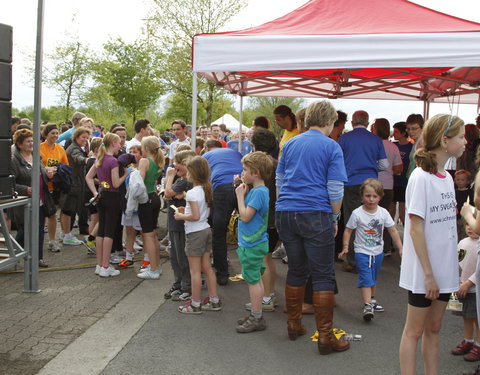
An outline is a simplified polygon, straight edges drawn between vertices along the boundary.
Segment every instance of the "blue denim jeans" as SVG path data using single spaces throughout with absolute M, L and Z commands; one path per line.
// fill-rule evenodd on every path
M 276 214 L 276 225 L 278 230 L 279 236 L 285 247 L 288 258 L 287 284 L 293 286 L 302 286 L 306 284 L 309 275 L 312 275 L 313 291 L 334 291 L 335 287 L 334 260 L 335 245 L 333 227 L 328 213 L 317 211 L 278 211 Z

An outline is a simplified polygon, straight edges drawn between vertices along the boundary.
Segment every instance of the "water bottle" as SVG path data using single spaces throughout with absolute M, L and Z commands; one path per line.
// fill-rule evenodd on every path
M 346 333 L 346 334 L 342 336 L 342 340 L 345 341 L 352 341 L 357 342 L 362 341 L 362 336 L 363 335 L 359 334 Z

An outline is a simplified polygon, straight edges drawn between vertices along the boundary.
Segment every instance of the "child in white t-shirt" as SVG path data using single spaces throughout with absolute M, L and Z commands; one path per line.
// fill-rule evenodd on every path
M 212 236 L 211 229 L 208 223 L 208 219 L 210 212 L 210 208 L 213 204 L 213 198 L 212 187 L 210 181 L 210 170 L 207 160 L 199 156 L 194 156 L 187 163 L 187 179 L 193 184 L 193 188 L 186 193 L 186 207 L 178 207 L 174 216 L 175 220 L 184 220 L 186 239 L 185 250 L 188 260 L 191 278 L 192 299 L 186 302 L 184 306 L 179 306 L 178 311 L 185 314 L 200 314 L 204 311 L 218 311 L 222 309 L 222 304 L 217 294 L 216 277 L 211 265 L 210 256 L 212 245 Z M 205 275 L 209 295 L 201 301 L 202 273 Z
M 395 245 L 401 254 L 402 250 L 402 243 L 394 222 L 387 210 L 378 205 L 384 194 L 383 186 L 378 180 L 369 178 L 360 186 L 360 193 L 363 205 L 353 211 L 351 216 L 346 225 L 343 237 L 343 250 L 338 257 L 344 257 L 348 251 L 348 246 L 352 231 L 356 229 L 354 245 L 355 256 L 359 278 L 358 283 L 364 305 L 363 310 L 363 319 L 369 322 L 374 316 L 374 312 L 381 312 L 385 309 L 378 304 L 375 298 L 376 286 L 378 274 L 384 257 L 383 248 L 383 231 L 385 227 L 390 234 Z
M 465 361 L 476 361 L 480 360 L 480 333 L 478 327 L 476 303 L 476 296 L 475 275 L 477 264 L 477 249 L 479 236 L 474 232 L 470 226 L 466 223 L 465 230 L 468 237 L 461 240 L 458 245 L 459 257 L 463 257 L 460 262 L 461 273 L 460 280 L 460 288 L 457 294 L 460 300 L 463 304 L 462 309 L 462 313 L 464 324 L 464 339 L 450 352 L 455 355 L 464 355 Z

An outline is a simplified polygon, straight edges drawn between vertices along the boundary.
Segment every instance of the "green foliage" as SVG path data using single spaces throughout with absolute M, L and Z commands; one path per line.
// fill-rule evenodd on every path
M 192 37 L 197 34 L 217 32 L 235 15 L 246 5 L 247 0 L 152 0 L 155 5 L 153 16 L 149 19 L 153 22 L 151 32 L 153 37 L 157 39 L 161 49 L 169 52 L 162 61 L 163 79 L 165 83 L 166 90 L 175 96 L 168 107 L 173 114 L 185 114 L 189 113 L 187 117 L 183 116 L 181 118 L 191 118 L 191 111 L 187 111 L 185 107 L 174 108 L 179 100 L 176 96 L 180 95 L 184 97 L 185 102 L 190 102 L 192 93 L 192 78 L 191 65 Z M 199 110 L 199 116 L 203 123 L 210 124 L 215 118 L 216 107 L 224 105 L 215 102 L 224 103 L 229 101 L 226 91 L 218 88 L 214 83 L 199 78 L 198 85 L 198 95 L 197 99 Z
M 55 48 L 54 52 L 46 55 L 47 64 L 44 70 L 43 79 L 47 86 L 58 90 L 63 110 L 61 120 L 65 121 L 69 119 L 73 113 L 73 103 L 78 101 L 87 79 L 90 73 L 90 68 L 89 49 L 78 40 L 74 39 L 61 43 Z
M 138 40 L 133 43 L 129 44 L 119 38 L 105 44 L 103 57 L 93 64 L 94 74 L 94 79 L 113 100 L 115 104 L 125 110 L 134 123 L 139 115 L 145 115 L 145 111 L 154 104 L 163 93 L 163 85 L 161 81 L 161 71 L 160 62 L 163 56 L 159 49 L 150 44 L 147 40 Z
M 192 106 L 191 99 L 179 93 L 174 93 L 167 97 L 162 118 L 166 121 L 172 121 L 175 119 L 182 119 L 188 123 L 191 123 Z M 208 113 L 206 108 L 202 105 L 197 105 L 197 125 L 202 125 L 209 124 L 217 118 L 226 113 L 235 114 L 236 112 L 233 105 L 235 103 L 226 96 L 221 96 L 212 101 L 212 107 L 210 113 L 211 118 L 208 122 L 207 119 Z

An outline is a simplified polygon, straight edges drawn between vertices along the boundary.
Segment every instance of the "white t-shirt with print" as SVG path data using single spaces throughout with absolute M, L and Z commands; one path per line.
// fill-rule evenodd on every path
M 196 202 L 199 210 L 200 216 L 199 220 L 195 221 L 185 221 L 185 233 L 191 233 L 200 231 L 210 227 L 207 221 L 209 216 L 210 210 L 208 206 L 205 198 L 205 194 L 202 186 L 194 186 L 191 190 L 187 191 L 186 196 L 186 203 L 185 213 L 188 215 L 192 213 L 191 209 L 190 202 Z
M 134 137 L 130 140 L 126 142 L 125 147 L 126 145 L 126 152 L 129 153 L 131 147 L 137 145 L 141 145 L 141 141 L 140 141 Z
M 191 144 L 190 139 L 188 137 L 181 141 L 178 139 L 177 139 L 169 145 L 168 156 L 168 157 L 170 160 L 171 164 L 173 164 L 173 159 L 176 152 L 177 147 L 182 144 L 186 144 L 189 145 Z
M 426 246 L 434 277 L 441 293 L 449 293 L 457 291 L 459 287 L 458 258 L 457 251 L 456 204 L 453 180 L 448 172 L 444 178 L 428 173 L 417 167 L 412 173 L 409 179 L 406 191 L 406 208 L 403 252 L 399 286 L 417 294 L 426 294 L 424 282 L 424 272 L 416 254 L 410 234 L 410 215 L 420 216 L 424 221 L 424 232 Z
M 377 208 L 376 213 L 369 213 L 361 206 L 352 212 L 351 216 L 346 225 L 347 228 L 352 229 L 356 229 L 354 244 L 354 251 L 357 253 L 361 253 L 374 256 L 381 254 L 383 251 L 383 232 L 384 228 L 388 228 L 395 225 L 389 212 L 385 209 L 379 206 Z

